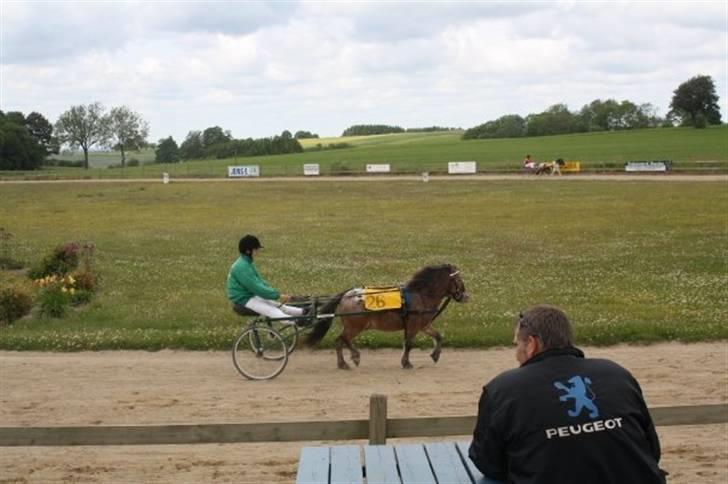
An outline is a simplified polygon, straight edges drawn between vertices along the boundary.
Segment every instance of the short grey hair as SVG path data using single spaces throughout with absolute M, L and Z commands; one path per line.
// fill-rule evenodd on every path
M 571 324 L 565 313 L 559 309 L 548 305 L 537 305 L 520 314 L 520 316 L 516 323 L 517 333 L 517 339 L 524 340 L 531 336 L 537 337 L 541 340 L 544 350 L 563 348 L 575 346 Z

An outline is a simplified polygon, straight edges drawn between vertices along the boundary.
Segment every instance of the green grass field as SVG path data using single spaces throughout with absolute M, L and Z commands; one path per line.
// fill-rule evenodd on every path
M 92 303 L 59 320 L 28 317 L 0 330 L 0 349 L 74 350 L 112 348 L 228 349 L 244 321 L 230 311 L 223 289 L 228 267 L 236 256 L 237 238 L 248 231 L 260 235 L 266 248 L 257 262 L 263 276 L 286 293 L 328 295 L 359 284 L 380 285 L 405 282 L 415 270 L 427 264 L 449 262 L 459 267 L 471 297 L 470 304 L 451 304 L 438 323 L 446 345 L 483 347 L 510 343 L 512 321 L 520 310 L 534 303 L 550 303 L 563 308 L 571 316 L 580 342 L 594 344 L 672 340 L 714 340 L 728 337 L 728 266 L 726 220 L 728 193 L 724 183 L 572 181 L 459 181 L 423 182 L 406 181 L 371 182 L 355 181 L 310 183 L 302 182 L 161 184 L 60 184 L 0 185 L 0 224 L 14 235 L 14 256 L 33 264 L 57 244 L 73 240 L 95 242 L 102 286 Z M 369 332 L 357 341 L 368 347 L 401 346 L 401 334 Z M 0 272 L 0 284 L 28 282 L 21 273 Z M 329 345 L 339 330 L 333 330 L 323 343 Z
M 448 132 L 430 133 L 416 133 L 302 140 L 303 147 L 309 150 L 318 143 L 324 144 L 344 142 L 351 144 L 352 148 L 320 151 L 309 151 L 299 154 L 217 160 L 203 160 L 164 165 L 149 164 L 134 168 L 118 169 L 106 169 L 108 164 L 121 162 L 119 153 L 93 153 L 90 162 L 92 169 L 66 168 L 50 168 L 34 172 L 0 172 L 0 178 L 25 177 L 117 178 L 160 177 L 164 171 L 175 177 L 226 177 L 228 165 L 259 165 L 263 176 L 301 175 L 304 163 L 320 163 L 322 174 L 330 174 L 333 167 L 342 172 L 362 173 L 367 163 L 389 163 L 395 173 L 446 172 L 448 161 L 477 161 L 479 171 L 490 172 L 519 171 L 525 154 L 529 153 L 537 160 L 552 160 L 558 158 L 581 161 L 585 171 L 622 171 L 625 161 L 644 160 L 672 160 L 676 171 L 699 171 L 707 169 L 728 171 L 728 125 L 705 129 L 681 128 L 666 128 L 511 139 L 479 140 L 462 141 L 459 133 Z M 144 163 L 153 160 L 153 152 L 148 150 L 142 153 L 130 152 L 129 158 L 135 157 Z

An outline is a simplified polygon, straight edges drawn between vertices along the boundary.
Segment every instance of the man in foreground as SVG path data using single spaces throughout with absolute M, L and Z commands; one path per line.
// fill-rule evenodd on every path
M 659 440 L 638 383 L 627 370 L 613 362 L 602 359 L 586 359 L 583 352 L 574 346 L 570 322 L 561 310 L 547 306 L 536 306 L 522 314 L 515 326 L 514 341 L 519 368 L 503 372 L 486 385 L 480 398 L 477 422 L 469 452 L 469 457 L 489 482 L 581 484 L 618 483 L 665 484 L 665 477 L 658 465 L 660 454 Z

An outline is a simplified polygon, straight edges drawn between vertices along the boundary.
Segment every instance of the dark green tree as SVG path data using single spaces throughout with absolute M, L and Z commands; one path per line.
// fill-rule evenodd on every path
M 467 130 L 466 130 L 461 139 L 478 139 L 501 138 L 512 138 L 524 136 L 526 129 L 526 124 L 525 119 L 518 115 L 506 115 L 496 120 L 487 122 L 483 124 Z
M 319 138 L 319 135 L 314 133 L 309 132 L 309 131 L 300 130 L 295 133 L 294 137 L 297 139 L 304 139 Z
M 208 127 L 210 128 L 205 129 L 202 135 L 202 142 L 205 148 L 206 148 L 212 145 L 223 143 L 230 141 L 232 138 L 230 131 L 224 131 L 220 126 Z
M 721 124 L 721 116 L 718 104 L 719 97 L 716 94 L 714 82 L 711 76 L 698 75 L 681 84 L 675 91 L 670 106 L 672 112 L 681 118 L 682 124 L 686 126 L 703 127 L 707 124 Z
M 33 170 L 39 168 L 47 154 L 44 146 L 35 139 L 25 124 L 26 119 L 20 112 L 15 112 L 6 114 L 0 111 L 0 170 Z
M 73 106 L 68 110 L 61 114 L 56 124 L 55 129 L 60 143 L 67 143 L 71 148 L 82 147 L 84 154 L 84 168 L 89 169 L 88 158 L 88 150 L 95 145 L 107 145 L 110 139 L 109 126 L 109 119 L 104 113 L 104 106 L 97 102 L 92 104 Z
M 155 161 L 159 163 L 175 163 L 180 160 L 179 147 L 171 135 L 168 138 L 160 139 L 155 150 Z
M 59 144 L 57 139 L 53 137 L 53 126 L 43 115 L 37 112 L 32 112 L 25 118 L 25 125 L 31 135 L 38 143 L 44 147 L 46 154 L 59 153 Z
M 557 104 L 552 106 L 542 113 L 529 115 L 526 119 L 527 127 L 527 135 L 531 136 L 554 135 L 575 132 L 578 125 L 576 117 L 570 112 L 565 104 Z
M 186 160 L 205 158 L 205 148 L 202 139 L 202 133 L 199 131 L 190 131 L 180 146 L 180 158 Z

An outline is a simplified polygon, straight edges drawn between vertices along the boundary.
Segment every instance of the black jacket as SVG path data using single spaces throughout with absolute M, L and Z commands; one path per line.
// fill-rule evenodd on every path
M 470 459 L 489 478 L 515 483 L 578 484 L 662 484 L 666 481 L 659 467 L 660 444 L 638 383 L 627 370 L 613 362 L 601 359 L 587 359 L 577 347 L 546 351 L 536 355 L 519 368 L 502 373 L 485 386 L 479 404 L 478 419 L 469 451 Z

